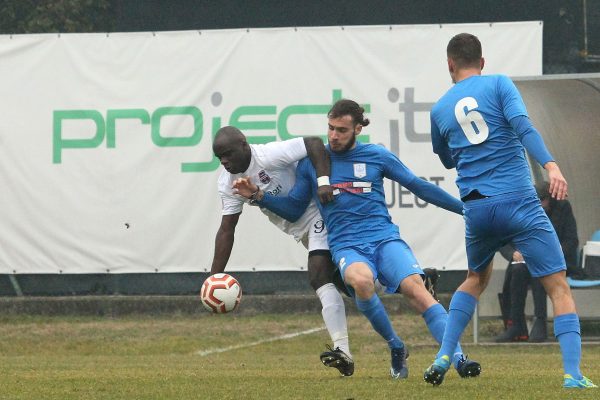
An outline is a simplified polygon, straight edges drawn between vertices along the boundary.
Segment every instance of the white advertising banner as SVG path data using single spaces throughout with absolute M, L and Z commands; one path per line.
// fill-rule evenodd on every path
M 366 107 L 371 124 L 363 130 L 362 140 L 386 146 L 418 175 L 457 195 L 454 171 L 445 170 L 431 149 L 429 137 L 429 109 L 451 85 L 444 52 L 449 39 L 459 32 L 475 33 L 482 41 L 487 72 L 523 77 L 542 74 L 542 22 L 484 24 L 291 28 L 107 34 L 57 34 L 0 36 L 0 252 L 0 274 L 45 273 L 205 272 L 210 269 L 215 237 L 221 218 L 221 205 L 215 184 L 221 168 L 211 149 L 213 134 L 223 125 L 237 125 L 254 144 L 306 135 L 326 135 L 326 114 L 334 100 L 350 97 Z M 415 198 L 403 188 L 387 182 L 389 211 L 422 265 L 451 269 L 466 269 L 462 218 Z M 307 251 L 268 222 L 259 210 L 246 206 L 237 228 L 234 247 L 227 270 L 305 270 Z

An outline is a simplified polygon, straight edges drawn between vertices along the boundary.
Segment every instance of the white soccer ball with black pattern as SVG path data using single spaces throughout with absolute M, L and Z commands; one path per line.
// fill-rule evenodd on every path
M 238 281 L 231 275 L 223 273 L 220 273 L 209 276 L 202 285 L 200 295 L 202 303 L 206 309 L 214 313 L 221 314 L 230 312 L 236 309 L 240 302 L 242 293 L 241 287 Z

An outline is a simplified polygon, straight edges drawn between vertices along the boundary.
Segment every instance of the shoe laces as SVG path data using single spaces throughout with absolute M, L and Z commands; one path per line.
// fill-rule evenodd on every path
M 341 349 L 338 347 L 333 348 L 328 344 L 325 345 L 325 346 L 328 351 L 333 352 L 341 352 Z

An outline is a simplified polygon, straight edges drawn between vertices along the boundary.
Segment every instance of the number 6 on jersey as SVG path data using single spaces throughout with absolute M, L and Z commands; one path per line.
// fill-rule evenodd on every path
M 454 110 L 455 112 L 456 119 L 469 142 L 473 144 L 479 144 L 485 141 L 489 134 L 489 130 L 488 126 L 480 113 L 473 110 L 479 106 L 474 97 L 465 97 L 457 102 Z

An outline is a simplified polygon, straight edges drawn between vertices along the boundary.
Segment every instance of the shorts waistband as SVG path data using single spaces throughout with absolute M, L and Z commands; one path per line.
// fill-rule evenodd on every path
M 492 196 L 487 196 L 480 198 L 476 199 L 462 200 L 468 208 L 482 206 L 489 204 L 500 202 L 510 201 L 521 198 L 521 199 L 530 198 L 538 199 L 535 189 L 533 188 L 522 191 L 513 192 L 500 194 Z

